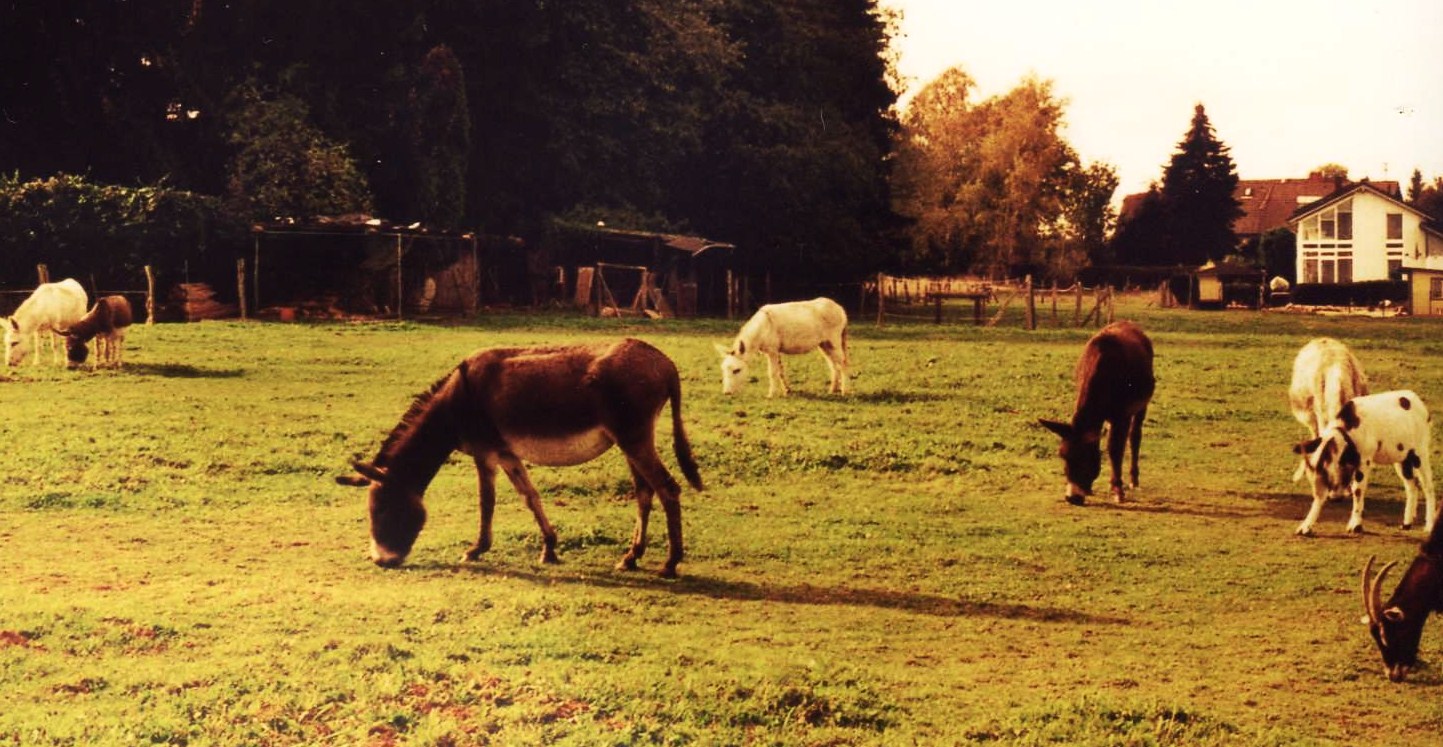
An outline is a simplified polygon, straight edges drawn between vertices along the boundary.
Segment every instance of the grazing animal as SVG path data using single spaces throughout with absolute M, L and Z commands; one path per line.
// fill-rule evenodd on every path
M 58 282 L 41 284 L 20 306 L 5 324 L 4 342 L 7 352 L 7 364 L 12 367 L 21 363 L 33 346 L 35 354 L 34 364 L 39 365 L 41 334 L 49 331 L 53 363 L 60 364 L 59 338 L 86 313 L 88 297 L 82 286 L 72 278 Z
M 1443 611 L 1443 532 L 1435 525 L 1388 601 L 1384 603 L 1380 597 L 1384 577 L 1398 562 L 1386 563 L 1376 576 L 1371 575 L 1376 556 L 1370 557 L 1363 569 L 1361 581 L 1366 624 L 1383 659 L 1387 676 L 1392 682 L 1401 682 L 1418 663 L 1417 654 L 1425 622 L 1431 612 Z
M 131 304 L 121 295 L 112 295 L 99 298 L 91 311 L 70 327 L 66 336 L 67 355 L 71 366 L 77 366 L 84 363 L 88 356 L 88 341 L 93 338 L 96 342 L 96 366 L 109 365 L 118 368 L 122 365 L 123 347 L 127 329 L 133 321 Z
M 525 499 L 543 535 L 542 563 L 556 563 L 557 534 L 544 514 L 539 493 L 530 481 L 525 462 L 549 466 L 577 465 L 592 460 L 616 444 L 624 454 L 633 478 L 639 518 L 630 547 L 616 568 L 633 571 L 644 552 L 653 495 L 659 498 L 666 516 L 669 553 L 660 575 L 673 579 L 683 555 L 680 488 L 660 459 L 655 446 L 655 425 L 663 407 L 670 401 L 674 452 L 687 481 L 699 491 L 703 484 L 682 423 L 680 377 L 672 360 L 644 341 L 626 339 L 612 344 L 527 348 L 494 348 L 475 352 L 418 398 L 384 442 L 373 462 L 353 462 L 357 476 L 336 478 L 344 485 L 370 486 L 371 559 L 382 567 L 397 567 L 405 560 L 425 522 L 424 491 L 452 452 L 459 449 L 473 457 L 479 478 L 480 529 L 477 541 L 462 557 L 474 562 L 491 547 L 496 470 L 502 470 Z
M 1308 429 L 1310 437 L 1317 437 L 1345 403 L 1355 397 L 1368 394 L 1368 382 L 1358 361 L 1344 344 L 1331 338 L 1322 337 L 1312 340 L 1301 348 L 1294 361 L 1289 392 L 1289 403 L 1294 417 Z M 1306 476 L 1307 459 L 1301 459 L 1293 477 L 1294 483 Z
M 1153 367 L 1153 348 L 1149 339 L 1137 325 L 1126 321 L 1109 324 L 1087 342 L 1076 368 L 1077 399 L 1071 424 L 1043 419 L 1039 423 L 1061 437 L 1060 454 L 1064 462 L 1067 482 L 1065 500 L 1072 505 L 1083 505 L 1101 469 L 1100 443 L 1104 422 L 1109 426 L 1108 451 L 1112 472 L 1111 486 L 1113 499 L 1120 503 L 1125 496 L 1121 475 L 1123 453 L 1130 440 L 1131 448 L 1130 486 L 1138 486 L 1138 463 L 1143 421 L 1155 386 Z
M 1437 507 L 1433 489 L 1430 459 L 1430 415 L 1422 400 L 1413 391 L 1399 390 L 1356 397 L 1344 404 L 1332 421 L 1325 425 L 1319 437 L 1296 445 L 1293 451 L 1306 459 L 1308 468 L 1313 474 L 1313 503 L 1309 513 L 1297 530 L 1298 535 L 1309 535 L 1325 500 L 1331 496 L 1352 495 L 1353 509 L 1346 529 L 1350 532 L 1360 532 L 1366 489 L 1375 465 L 1393 465 L 1403 482 L 1406 499 L 1402 528 L 1410 529 L 1416 517 L 1418 492 L 1424 493 L 1427 507 L 1426 529 L 1431 532 L 1437 520 Z
M 769 377 L 768 397 L 790 394 L 783 368 L 781 354 L 802 354 L 818 348 L 825 358 L 830 374 L 829 392 L 845 394 L 848 390 L 847 316 L 843 308 L 831 299 L 820 297 L 813 300 L 763 305 L 741 328 L 730 349 L 717 345 L 717 350 L 721 354 L 722 388 L 724 394 L 735 394 L 745 381 L 745 373 L 750 357 L 759 352 L 767 357 Z

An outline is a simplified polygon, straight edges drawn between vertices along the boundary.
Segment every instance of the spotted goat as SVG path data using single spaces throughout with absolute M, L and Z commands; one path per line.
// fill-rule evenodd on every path
M 1308 535 L 1327 497 L 1349 495 L 1352 499 L 1352 512 L 1346 529 L 1350 532 L 1361 532 L 1365 494 L 1375 466 L 1392 464 L 1402 480 L 1405 492 L 1403 528 L 1410 529 L 1416 519 L 1418 494 L 1424 494 L 1427 509 L 1426 529 L 1431 532 L 1438 518 L 1430 460 L 1430 415 L 1422 400 L 1413 391 L 1399 390 L 1356 397 L 1343 405 L 1334 419 L 1325 426 L 1318 437 L 1296 445 L 1293 451 L 1306 459 L 1308 471 L 1313 474 L 1313 506 L 1297 533 Z

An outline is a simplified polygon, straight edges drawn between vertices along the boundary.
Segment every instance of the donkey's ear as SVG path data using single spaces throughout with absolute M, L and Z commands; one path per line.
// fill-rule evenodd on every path
M 717 343 L 713 343 L 713 346 L 717 353 L 724 357 L 730 354 L 730 351 L 725 347 Z
M 14 331 L 19 332 L 19 327 L 18 323 L 13 316 L 7 319 L 10 326 Z
M 356 475 L 341 475 L 334 478 L 336 483 L 340 485 L 354 487 L 365 487 L 371 485 L 371 480 L 358 474 Z
M 1040 425 L 1064 439 L 1072 438 L 1073 430 L 1069 424 L 1047 419 L 1038 419 Z
M 741 356 L 746 354 L 746 345 L 744 341 L 738 340 L 736 344 L 736 351 L 737 355 Z
M 387 475 L 387 471 L 383 468 L 375 466 L 375 465 L 357 460 L 352 462 L 352 466 L 362 477 L 367 478 L 370 482 L 381 483 L 385 482 Z

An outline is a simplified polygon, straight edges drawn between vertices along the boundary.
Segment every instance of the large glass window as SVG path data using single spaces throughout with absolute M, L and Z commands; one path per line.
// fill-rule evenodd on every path
M 1432 277 L 1430 280 L 1430 300 L 1443 300 L 1443 277 Z
M 1339 205 L 1337 213 L 1337 237 L 1341 240 L 1351 240 L 1353 237 L 1353 224 L 1352 201 L 1351 199 Z
M 1303 282 L 1311 284 L 1318 282 L 1319 276 L 1319 261 L 1315 258 L 1308 258 L 1304 262 Z
M 1386 239 L 1390 240 L 1401 240 L 1403 237 L 1403 222 L 1401 213 L 1390 213 L 1386 215 L 1387 229 Z

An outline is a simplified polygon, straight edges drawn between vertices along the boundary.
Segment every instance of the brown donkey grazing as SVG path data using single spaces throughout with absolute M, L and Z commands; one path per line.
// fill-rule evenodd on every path
M 71 367 L 85 363 L 89 352 L 87 344 L 93 337 L 96 341 L 96 366 L 112 365 L 118 369 L 122 364 L 123 345 L 126 332 L 133 320 L 131 304 L 122 295 L 113 295 L 100 298 L 89 312 L 66 331 L 67 358 Z
M 1104 423 L 1109 427 L 1108 450 L 1112 472 L 1112 497 L 1118 503 L 1124 499 L 1124 490 L 1121 475 L 1123 453 L 1130 439 L 1131 447 L 1130 486 L 1138 486 L 1138 463 L 1143 421 L 1155 386 L 1152 343 L 1139 327 L 1132 323 L 1124 321 L 1108 325 L 1088 340 L 1076 369 L 1077 400 L 1071 424 L 1042 419 L 1039 423 L 1061 437 L 1060 455 L 1064 461 L 1067 483 L 1066 502 L 1082 506 L 1101 470 L 1100 442 Z
M 543 537 L 542 563 L 556 563 L 557 534 L 543 512 L 540 495 L 529 479 L 525 462 L 548 466 L 575 465 L 590 461 L 616 445 L 623 451 L 632 474 L 639 516 L 630 548 L 616 567 L 632 571 L 645 550 L 647 526 L 654 496 L 659 498 L 666 516 L 669 553 L 660 575 L 672 579 L 683 556 L 680 488 L 660 459 L 655 446 L 655 424 L 665 404 L 671 403 L 673 449 L 689 485 L 700 491 L 703 484 L 682 423 L 680 377 L 672 360 L 646 342 L 628 338 L 616 343 L 554 347 L 485 349 L 472 354 L 417 399 L 381 446 L 373 462 L 352 462 L 358 475 L 336 478 L 342 484 L 370 487 L 371 559 L 383 567 L 397 567 L 405 560 L 425 522 L 424 491 L 453 451 L 461 450 L 474 458 L 479 479 L 480 527 L 478 538 L 462 559 L 474 561 L 491 547 L 496 470 L 503 470 L 533 514 Z

